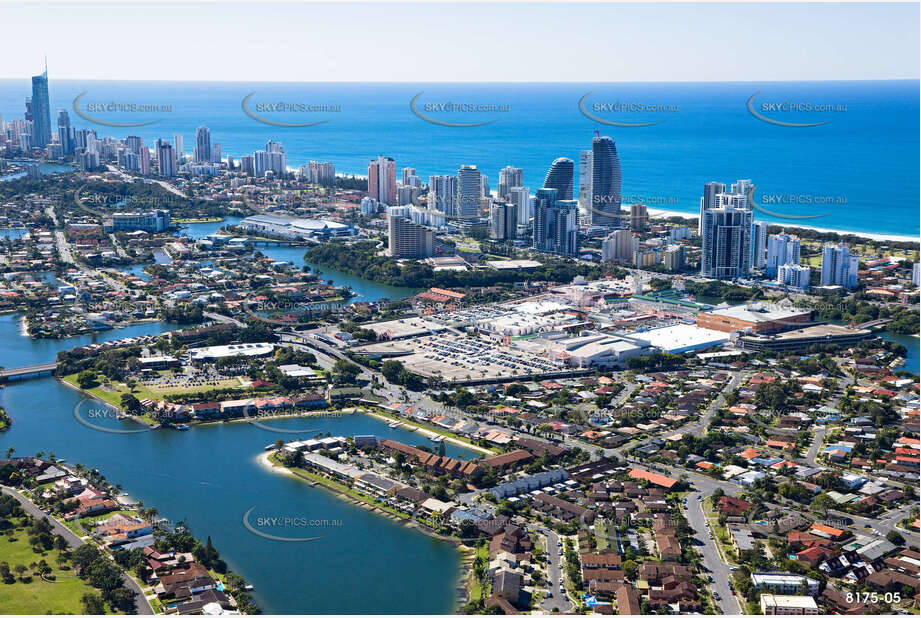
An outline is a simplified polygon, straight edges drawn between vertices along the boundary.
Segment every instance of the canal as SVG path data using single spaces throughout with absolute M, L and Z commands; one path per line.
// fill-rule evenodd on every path
M 318 435 L 377 435 L 414 445 L 433 444 L 420 435 L 360 414 L 313 418 L 280 419 L 265 424 L 294 433 L 276 433 L 242 422 L 195 427 L 185 432 L 160 430 L 129 434 L 117 434 L 93 429 L 75 420 L 75 413 L 86 419 L 100 405 L 50 377 L 11 383 L 0 390 L 0 403 L 14 420 L 11 429 L 0 434 L 0 453 L 12 446 L 18 455 L 52 452 L 59 458 L 100 470 L 106 477 L 174 523 L 184 519 L 201 539 L 209 535 L 227 563 L 255 586 L 254 597 L 265 612 L 320 614 L 345 613 L 435 614 L 450 613 L 455 609 L 457 584 L 461 575 L 460 556 L 452 545 L 431 538 L 380 515 L 354 505 L 335 494 L 265 467 L 257 459 L 276 438 L 309 438 Z M 63 340 L 32 340 L 22 334 L 20 315 L 13 314 L 0 315 L 0 366 L 14 367 L 53 360 L 59 350 L 126 337 L 159 333 L 171 329 L 167 323 L 146 323 Z M 243 526 L 243 515 L 252 509 L 248 522 L 270 517 L 315 523 L 304 526 L 257 528 L 274 536 L 321 537 L 310 542 L 280 542 L 254 535 Z M 457 458 L 472 459 L 477 453 L 446 442 L 446 454 Z M 138 425 L 126 421 L 93 419 L 97 425 L 134 429 Z M 362 285 L 363 293 L 401 297 L 382 286 Z
M 374 302 L 383 299 L 395 300 L 405 298 L 417 293 L 419 289 L 384 285 L 345 273 L 320 267 L 307 263 L 311 270 L 323 280 L 339 286 L 349 286 L 356 295 L 348 302 Z M 220 222 L 184 224 L 179 233 L 193 239 L 200 239 L 219 231 L 222 226 L 238 224 L 242 219 L 238 217 L 227 217 Z M 299 268 L 305 264 L 304 258 L 307 248 L 303 247 L 257 247 L 259 252 L 276 260 L 292 262 Z

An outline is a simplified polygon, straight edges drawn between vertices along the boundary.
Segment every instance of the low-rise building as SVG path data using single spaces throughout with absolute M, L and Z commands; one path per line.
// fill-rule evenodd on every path
M 760 599 L 762 614 L 767 615 L 815 615 L 820 613 L 814 597 L 808 596 L 779 595 L 771 593 L 762 593 Z

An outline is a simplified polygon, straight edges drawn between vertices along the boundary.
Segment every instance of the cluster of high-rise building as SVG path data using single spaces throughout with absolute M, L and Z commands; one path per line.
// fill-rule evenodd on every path
M 575 193 L 575 164 L 572 159 L 563 157 L 555 159 L 548 168 L 542 187 L 532 196 L 529 188 L 524 186 L 523 169 L 508 165 L 500 171 L 496 195 L 490 193 L 488 177 L 474 165 L 462 165 L 455 174 L 431 175 L 425 193 L 413 168 L 403 168 L 402 183 L 396 181 L 396 165 L 392 158 L 381 156 L 369 163 L 368 174 L 369 198 L 384 206 L 419 204 L 418 197 L 425 196 L 425 209 L 443 214 L 445 222 L 452 221 L 461 227 L 484 219 L 488 222 L 490 238 L 497 240 L 515 240 L 520 237 L 518 227 L 531 227 L 531 247 L 538 251 L 569 255 L 578 255 L 580 212 L 585 214 L 592 226 L 614 228 L 627 227 L 639 232 L 646 229 L 648 217 L 645 206 L 641 204 L 632 205 L 628 214 L 621 212 L 621 168 L 614 140 L 609 137 L 596 135 L 592 141 L 592 150 L 581 151 L 579 162 L 579 192 Z M 363 213 L 372 211 L 370 204 L 361 208 Z
M 727 191 L 724 183 L 712 182 L 706 184 L 700 202 L 699 232 L 702 242 L 700 272 L 702 276 L 720 279 L 746 279 L 753 270 L 763 271 L 764 275 L 782 285 L 806 290 L 810 288 L 811 269 L 801 264 L 801 243 L 797 236 L 784 233 L 767 236 L 767 222 L 753 222 L 752 185 L 750 180 L 739 180 Z M 837 285 L 851 290 L 857 286 L 858 270 L 858 257 L 850 255 L 848 247 L 842 244 L 825 246 L 822 253 L 821 286 Z

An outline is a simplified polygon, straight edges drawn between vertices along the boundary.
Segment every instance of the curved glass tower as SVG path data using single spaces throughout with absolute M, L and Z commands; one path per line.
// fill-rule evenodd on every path
M 606 136 L 592 138 L 592 202 L 591 206 L 592 218 L 592 224 L 606 226 L 618 226 L 620 221 L 622 190 L 621 168 L 614 140 Z
M 546 175 L 543 187 L 544 188 L 557 190 L 558 200 L 573 200 L 574 166 L 573 160 L 566 158 L 557 158 L 551 165 Z

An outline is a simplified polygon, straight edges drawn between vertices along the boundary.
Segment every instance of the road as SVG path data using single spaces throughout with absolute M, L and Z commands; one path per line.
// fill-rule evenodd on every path
M 561 578 L 563 573 L 562 566 L 562 558 L 559 546 L 560 538 L 552 529 L 538 528 L 546 539 L 547 557 L 547 589 L 553 593 L 553 597 L 541 599 L 540 606 L 541 610 L 550 613 L 555 609 L 562 613 L 570 611 L 572 605 L 566 594 L 559 591 Z
M 178 189 L 165 181 L 146 178 L 143 180 L 148 180 L 161 186 L 168 191 L 180 197 L 187 198 L 187 196 Z M 130 175 L 110 164 L 106 166 L 109 172 L 114 173 L 121 177 L 125 181 L 131 183 L 138 181 L 139 178 Z
M 243 322 L 235 319 L 231 317 L 220 314 L 208 312 L 203 312 L 203 316 L 214 321 L 222 323 L 230 323 L 242 328 L 247 325 Z
M 29 500 L 11 488 L 2 487 L 3 493 L 10 495 L 17 499 L 25 510 L 35 518 L 47 518 L 52 525 L 55 534 L 61 535 L 69 544 L 73 548 L 84 545 L 84 541 L 68 528 L 49 516 Z M 138 583 L 130 577 L 124 576 L 124 585 L 134 593 L 136 606 L 135 613 L 142 615 L 154 615 L 153 611 Z
M 743 613 L 736 598 L 729 589 L 728 582 L 731 573 L 729 565 L 724 561 L 717 547 L 715 539 L 708 538 L 708 529 L 702 507 L 702 502 L 697 499 L 706 495 L 700 491 L 696 491 L 687 495 L 686 517 L 694 532 L 694 541 L 695 547 L 701 556 L 703 565 L 707 574 L 712 575 L 714 581 L 707 586 L 721 596 L 719 600 L 713 599 L 723 615 L 739 615 Z
M 697 421 L 674 428 L 667 429 L 669 433 L 679 432 L 685 434 L 703 435 L 716 412 L 725 404 L 725 394 L 734 390 L 742 379 L 742 372 L 734 372 L 722 390 L 709 405 L 707 409 Z M 639 441 L 632 441 L 614 449 L 606 449 L 605 454 L 612 454 L 623 457 L 626 452 L 649 443 L 657 437 L 653 436 Z

